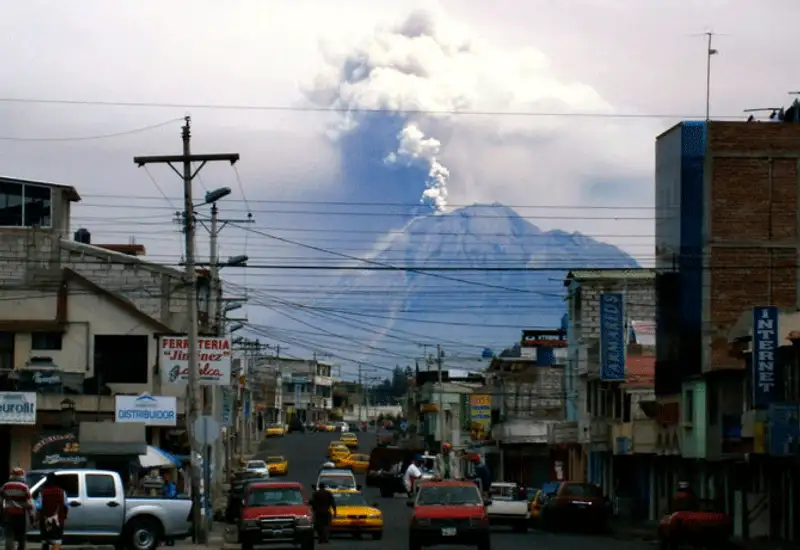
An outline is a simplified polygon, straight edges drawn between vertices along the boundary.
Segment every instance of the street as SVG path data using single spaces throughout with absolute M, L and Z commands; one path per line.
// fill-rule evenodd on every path
M 300 482 L 306 487 L 316 481 L 316 474 L 326 458 L 326 450 L 330 441 L 338 438 L 337 434 L 317 433 L 292 433 L 280 438 L 271 439 L 253 458 L 263 459 L 271 455 L 284 455 L 289 461 L 289 475 L 287 479 Z M 508 528 L 497 527 L 492 534 L 492 550 L 516 550 L 521 544 L 543 550 L 574 550 L 578 548 L 585 550 L 637 550 L 654 548 L 652 543 L 636 541 L 620 541 L 612 538 L 573 534 L 556 534 L 534 531 L 524 534 L 514 534 Z M 382 499 L 374 489 L 365 488 L 368 502 L 377 502 L 384 516 L 384 539 L 376 542 L 366 538 L 358 540 L 349 537 L 335 538 L 326 546 L 332 550 L 347 549 L 380 550 L 408 550 L 408 527 L 411 511 L 406 506 L 406 497 L 398 495 L 391 499 Z M 369 452 L 373 445 L 374 434 L 358 433 L 362 452 Z M 360 484 L 364 476 L 358 476 Z

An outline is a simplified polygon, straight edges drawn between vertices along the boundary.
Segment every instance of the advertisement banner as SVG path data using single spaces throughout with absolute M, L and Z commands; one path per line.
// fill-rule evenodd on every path
M 769 408 L 769 433 L 768 444 L 769 454 L 773 456 L 796 456 L 800 450 L 800 410 L 797 403 L 770 403 Z
M 37 397 L 36 393 L 30 392 L 0 392 L 0 425 L 36 425 L 36 413 Z
M 88 461 L 86 456 L 81 454 L 79 448 L 77 434 L 70 430 L 59 431 L 55 430 L 45 430 L 34 437 L 31 449 L 31 470 L 38 470 L 85 468 Z
M 221 390 L 220 423 L 224 427 L 230 427 L 233 425 L 235 401 L 235 393 L 233 389 L 228 387 L 223 387 Z
M 753 321 L 752 354 L 751 358 L 753 403 L 755 407 L 766 407 L 777 398 L 776 376 L 777 356 L 779 344 L 778 333 L 778 308 L 773 306 L 753 307 Z
M 600 309 L 599 313 L 600 319 L 600 379 L 606 381 L 625 381 L 626 335 L 624 304 L 624 297 L 622 293 L 601 293 L 600 298 Z
M 140 423 L 149 426 L 177 426 L 177 398 L 170 396 L 153 396 L 147 393 L 136 396 L 128 395 L 115 395 L 115 422 L 120 423 Z
M 471 439 L 474 441 L 485 441 L 491 439 L 491 415 L 492 399 L 491 395 L 470 395 L 470 427 Z
M 225 386 L 229 385 L 231 381 L 231 338 L 199 336 L 198 341 L 198 372 L 201 385 L 206 386 L 218 385 Z M 170 384 L 186 384 L 188 380 L 188 338 L 184 336 L 159 336 L 159 367 L 163 383 Z

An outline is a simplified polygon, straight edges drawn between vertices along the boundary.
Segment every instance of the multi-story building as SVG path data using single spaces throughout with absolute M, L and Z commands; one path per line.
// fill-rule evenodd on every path
M 568 315 L 567 330 L 568 352 L 565 375 L 567 425 L 558 427 L 550 443 L 568 447 L 580 444 L 580 453 L 573 451 L 569 454 L 571 475 L 580 476 L 580 471 L 585 469 L 585 479 L 602 487 L 609 496 L 613 490 L 611 425 L 609 421 L 620 385 L 625 382 L 624 363 L 629 356 L 653 355 L 655 346 L 643 346 L 630 337 L 634 327 L 638 324 L 652 326 L 655 310 L 655 271 L 651 269 L 587 269 L 570 271 L 564 283 L 568 291 Z M 613 349 L 601 343 L 601 301 L 606 293 L 619 300 L 616 323 L 616 335 L 620 349 Z M 613 360 L 622 371 L 612 378 L 602 372 L 601 365 L 609 363 Z
M 70 240 L 70 206 L 81 199 L 74 187 L 0 177 L 0 245 L 5 260 L 0 271 L 0 381 L 9 393 L 24 388 L 24 396 L 10 395 L 10 399 L 28 398 L 35 414 L 10 426 L 0 417 L 0 437 L 12 442 L 9 451 L 0 451 L 0 472 L 8 472 L 5 462 L 39 466 L 43 456 L 58 455 L 47 442 L 63 442 L 83 422 L 114 419 L 116 394 L 150 394 L 178 397 L 176 427 L 146 427 L 147 442 L 166 445 L 168 441 L 185 443 L 182 413 L 183 385 L 169 383 L 153 364 L 158 354 L 156 334 L 185 332 L 188 315 L 183 272 L 145 260 L 143 246 L 92 244 L 90 233 L 84 229 L 75 232 L 75 240 Z M 208 287 L 208 279 L 198 287 L 198 301 L 202 301 L 202 289 Z M 126 427 L 108 428 L 119 435 Z M 87 428 L 86 432 L 102 435 L 103 431 Z
M 332 374 L 333 366 L 313 359 L 309 360 L 278 357 L 259 357 L 255 363 L 256 371 L 264 373 L 261 377 L 262 383 L 272 388 L 270 404 L 274 407 L 279 403 L 282 411 L 275 410 L 271 417 L 278 421 L 287 421 L 294 416 L 304 422 L 322 421 L 327 420 L 333 407 L 332 391 L 333 379 Z
M 761 332 L 754 343 L 753 308 L 769 305 L 788 312 L 800 308 L 798 193 L 800 146 L 800 124 L 784 122 L 772 123 L 720 122 L 682 122 L 658 137 L 656 148 L 656 236 L 658 268 L 657 297 L 658 354 L 656 368 L 656 392 L 662 407 L 679 405 L 678 432 L 683 462 L 681 471 L 671 476 L 673 484 L 679 475 L 694 483 L 703 497 L 715 499 L 733 516 L 737 534 L 797 538 L 790 506 L 780 506 L 789 490 L 795 487 L 788 463 L 771 462 L 758 441 L 770 406 L 799 398 L 796 393 L 785 393 L 783 382 L 795 374 L 779 354 L 770 353 L 768 360 L 750 361 L 752 345 L 764 343 Z M 787 336 L 782 328 L 774 328 L 767 344 L 776 348 Z

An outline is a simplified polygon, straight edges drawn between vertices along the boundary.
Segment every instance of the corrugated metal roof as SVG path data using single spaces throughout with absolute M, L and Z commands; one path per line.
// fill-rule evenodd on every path
M 655 279 L 656 270 L 652 268 L 642 268 L 622 269 L 610 268 L 608 269 L 585 269 L 571 270 L 568 274 L 565 280 L 565 284 L 574 281 L 580 282 L 596 280 L 600 281 L 615 280 L 648 280 Z

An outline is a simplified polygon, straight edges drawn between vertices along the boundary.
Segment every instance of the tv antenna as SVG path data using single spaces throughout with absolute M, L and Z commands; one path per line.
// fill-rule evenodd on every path
M 781 107 L 771 107 L 767 108 L 758 108 L 744 109 L 743 112 L 749 114 L 747 122 L 755 122 L 755 117 L 754 113 L 770 113 L 768 118 L 771 120 L 781 120 L 783 108 Z

